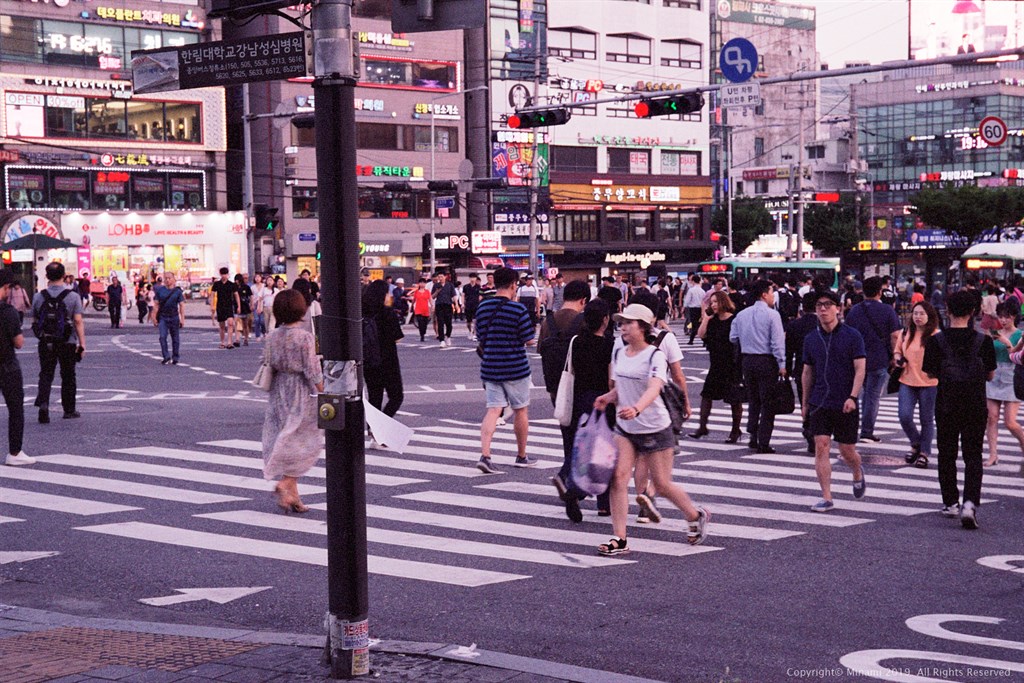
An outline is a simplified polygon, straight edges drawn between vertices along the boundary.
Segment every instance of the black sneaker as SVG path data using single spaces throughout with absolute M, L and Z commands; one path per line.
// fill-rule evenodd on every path
M 161 360 L 161 364 L 164 365 L 165 365 L 171 362 L 170 359 L 166 358 L 165 358 Z
M 869 435 L 860 435 L 859 441 L 863 442 L 874 443 L 881 443 L 881 438 L 871 434 Z
M 80 412 L 76 411 L 72 411 L 68 412 L 64 412 L 63 419 L 71 419 L 80 418 L 81 416 Z
M 578 499 L 574 496 L 570 496 L 565 499 L 565 511 L 568 518 L 575 523 L 581 523 L 583 520 L 583 515 L 579 505 Z
M 530 467 L 535 467 L 538 462 L 536 459 L 527 456 L 525 457 L 518 457 L 515 459 L 514 466 L 523 468 Z
M 38 415 L 38 422 L 41 424 L 46 424 L 50 423 L 49 410 L 44 408 L 40 408 Z
M 491 458 L 482 456 L 477 464 L 477 469 L 486 474 L 497 474 L 501 472 L 493 467 L 491 463 Z

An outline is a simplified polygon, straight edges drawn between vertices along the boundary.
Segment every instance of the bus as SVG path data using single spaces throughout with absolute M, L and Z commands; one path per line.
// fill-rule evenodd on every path
M 775 281 L 795 276 L 799 277 L 809 275 L 817 280 L 823 276 L 835 291 L 839 286 L 840 260 L 837 258 L 822 258 L 793 261 L 739 257 L 727 257 L 717 261 L 705 261 L 698 264 L 696 273 L 708 277 L 720 276 L 729 279 L 749 280 L 764 277 Z
M 949 278 L 951 290 L 963 285 L 968 280 L 972 280 L 977 284 L 988 282 L 1002 281 L 1012 287 L 1024 280 L 1024 242 L 986 242 L 973 245 L 964 251 Z

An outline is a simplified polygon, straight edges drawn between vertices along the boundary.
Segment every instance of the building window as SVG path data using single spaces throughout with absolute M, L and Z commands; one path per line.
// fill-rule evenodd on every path
M 310 218 L 317 218 L 317 189 L 313 187 L 292 187 L 292 214 L 293 218 L 309 219 Z
M 358 149 L 374 149 L 395 150 L 399 149 L 398 139 L 399 126 L 392 124 L 357 122 L 356 127 L 356 145 Z
M 391 20 L 391 5 L 390 0 L 354 0 L 352 8 L 352 14 L 357 17 L 373 19 L 380 19 Z
M 593 60 L 597 59 L 596 42 L 596 33 L 575 29 L 553 29 L 548 30 L 548 55 L 577 59 L 586 59 Z
M 636 174 L 650 175 L 650 150 L 608 148 L 608 173 Z
M 101 170 L 85 169 L 80 170 L 73 167 L 31 168 L 9 166 L 5 168 L 8 191 L 5 208 L 14 210 L 25 209 L 159 210 L 164 209 L 193 210 L 206 208 L 203 172 L 172 172 L 122 170 L 115 167 Z
M 814 145 L 806 148 L 808 159 L 825 159 L 825 145 Z
M 358 200 L 359 217 L 364 219 L 375 218 L 425 219 L 430 218 L 432 202 L 429 192 L 407 191 L 390 191 L 379 188 L 364 187 L 359 189 Z M 458 218 L 460 214 L 460 206 L 457 201 L 454 207 L 448 210 L 448 217 Z
M 403 132 L 403 149 L 422 152 L 429 152 L 431 147 L 431 126 L 402 126 Z M 437 126 L 434 129 L 434 147 L 436 152 L 458 152 L 458 128 Z
M 699 239 L 699 215 L 695 213 L 670 211 L 660 213 L 659 236 L 659 241 L 685 241 Z
M 573 212 L 554 215 L 552 223 L 552 240 L 563 242 L 595 242 L 599 241 L 598 232 L 598 213 L 594 212 L 584 213 Z
M 454 92 L 456 88 L 456 64 L 449 62 L 416 62 L 378 58 L 363 58 L 362 63 L 362 79 L 359 84 L 368 86 L 423 89 Z
M 648 241 L 651 237 L 651 229 L 652 219 L 650 212 L 609 212 L 606 216 L 606 224 L 607 242 L 621 242 Z
M 664 66 L 681 68 L 698 69 L 702 68 L 702 55 L 703 47 L 700 43 L 684 40 L 663 40 L 660 47 L 661 53 L 660 64 Z
M 291 130 L 292 145 L 300 147 L 315 147 L 315 127 L 311 126 L 304 126 L 300 127 L 293 124 Z M 358 135 L 358 129 L 360 124 L 357 123 L 357 137 Z
M 700 10 L 701 6 L 700 0 L 663 0 L 663 6 L 668 7 L 682 8 Z
M 768 186 L 769 184 L 767 180 L 754 180 L 754 194 L 768 194 Z
M 701 169 L 701 156 L 699 152 L 684 152 L 664 151 L 661 152 L 661 175 L 668 175 L 695 176 L 700 175 Z
M 756 160 L 764 155 L 764 138 L 758 137 L 754 137 L 754 156 Z
M 552 146 L 550 150 L 551 154 L 551 171 L 576 172 L 597 172 L 597 147 Z
M 613 62 L 624 62 L 638 64 L 651 64 L 651 40 L 635 34 L 609 34 L 606 39 L 607 48 L 606 59 Z

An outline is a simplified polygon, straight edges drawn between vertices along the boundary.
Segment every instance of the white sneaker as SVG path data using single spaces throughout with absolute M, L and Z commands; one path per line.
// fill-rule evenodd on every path
M 6 458 L 6 465 L 14 466 L 31 465 L 36 463 L 36 459 L 28 456 L 23 451 L 16 454 L 9 454 Z

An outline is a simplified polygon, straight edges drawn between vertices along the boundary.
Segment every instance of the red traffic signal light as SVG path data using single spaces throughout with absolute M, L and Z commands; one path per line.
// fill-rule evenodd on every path
M 700 93 L 685 93 L 685 94 L 662 98 L 642 99 L 633 107 L 637 118 L 646 118 L 678 114 L 688 114 L 703 108 L 705 102 Z
M 554 108 L 535 111 L 518 113 L 510 115 L 507 120 L 507 125 L 513 129 L 522 129 L 562 125 L 568 122 L 571 117 L 571 110 L 564 108 Z
M 819 202 L 832 203 L 840 201 L 840 194 L 837 192 L 818 192 L 814 194 L 814 201 Z

